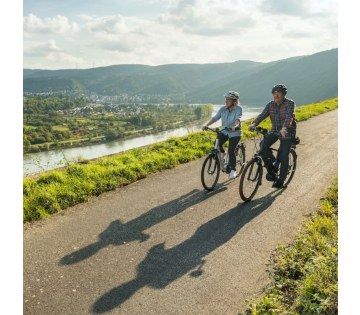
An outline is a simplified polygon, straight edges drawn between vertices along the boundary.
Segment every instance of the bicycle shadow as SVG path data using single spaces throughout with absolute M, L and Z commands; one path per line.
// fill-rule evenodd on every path
M 132 241 L 136 241 L 145 242 L 150 236 L 142 232 L 167 219 L 177 215 L 187 209 L 226 190 L 228 183 L 223 183 L 218 185 L 216 189 L 212 191 L 201 190 L 195 189 L 188 193 L 176 199 L 154 208 L 134 219 L 124 224 L 119 220 L 112 221 L 107 229 L 98 235 L 99 241 L 83 248 L 63 257 L 60 261 L 60 265 L 69 265 L 77 263 L 86 259 L 92 256 L 102 249 L 110 245 L 119 246 Z
M 97 300 L 94 304 L 91 311 L 98 314 L 107 312 L 121 305 L 140 289 L 146 286 L 158 289 L 163 289 L 170 284 L 190 271 L 189 277 L 200 277 L 203 273 L 202 266 L 207 262 L 203 258 L 230 240 L 242 227 L 271 206 L 276 197 L 282 194 L 283 190 L 279 190 L 270 193 L 263 197 L 248 203 L 242 203 L 226 212 L 202 225 L 198 228 L 193 236 L 173 248 L 165 249 L 165 243 L 161 243 L 152 247 L 143 261 L 136 267 L 137 276 L 132 280 L 112 289 Z

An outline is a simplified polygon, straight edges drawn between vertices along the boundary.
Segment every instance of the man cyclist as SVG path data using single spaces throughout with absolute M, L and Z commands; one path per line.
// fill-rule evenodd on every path
M 229 156 L 230 173 L 229 178 L 232 179 L 236 178 L 236 162 L 235 149 L 237 145 L 240 140 L 242 134 L 241 121 L 240 121 L 242 114 L 242 108 L 239 102 L 239 93 L 234 91 L 230 91 L 223 95 L 225 98 L 225 106 L 221 107 L 217 113 L 206 125 L 202 127 L 203 132 L 206 127 L 212 124 L 222 118 L 222 127 L 220 132 L 217 137 L 219 140 L 219 146 L 222 158 L 224 159 L 225 155 L 225 151 L 222 145 L 229 139 L 229 144 L 228 148 Z M 231 128 L 233 130 L 229 131 L 224 130 L 225 127 Z M 238 126 L 240 129 L 235 130 Z
M 249 132 L 269 115 L 272 125 L 271 131 L 280 132 L 281 136 L 280 142 L 281 150 L 280 161 L 281 159 L 280 173 L 279 177 L 273 185 L 274 188 L 282 188 L 287 175 L 289 160 L 289 155 L 292 143 L 296 136 L 296 130 L 287 131 L 287 127 L 296 127 L 295 112 L 295 101 L 286 98 L 287 88 L 284 84 L 277 84 L 272 88 L 273 100 L 268 103 L 263 111 L 253 122 L 248 128 Z M 269 148 L 279 139 L 276 135 L 269 133 L 267 136 L 265 141 L 262 145 L 262 157 L 268 161 L 273 162 L 275 158 L 271 150 Z M 272 178 L 271 174 L 268 178 Z

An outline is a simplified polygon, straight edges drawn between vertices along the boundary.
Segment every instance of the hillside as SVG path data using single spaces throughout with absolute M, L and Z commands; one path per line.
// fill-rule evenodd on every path
M 87 69 L 49 70 L 38 70 L 24 69 L 24 92 L 38 92 L 57 91 L 67 89 L 77 89 L 104 95 L 118 95 L 125 93 L 132 95 L 137 94 L 158 94 L 184 97 L 185 101 L 193 103 L 203 102 L 219 104 L 223 103 L 223 94 L 229 90 L 235 90 L 240 92 L 240 99 L 242 103 L 247 105 L 264 103 L 271 99 L 271 88 L 274 84 L 283 83 L 287 85 L 289 89 L 288 97 L 294 99 L 299 106 L 338 95 L 338 49 L 334 49 L 307 56 L 296 57 L 265 63 L 243 60 L 230 63 L 206 64 L 173 64 L 156 66 L 138 65 L 118 65 L 106 67 Z
M 238 79 L 233 80 L 217 87 L 199 89 L 190 92 L 187 96 L 195 101 L 218 103 L 223 101 L 222 92 L 228 90 L 240 91 L 240 101 L 245 104 L 260 103 L 268 102 L 271 98 L 271 88 L 274 84 L 283 83 L 287 85 L 289 91 L 288 97 L 295 100 L 298 105 L 303 105 L 311 103 L 317 100 L 324 100 L 330 97 L 336 97 L 338 94 L 338 49 L 331 50 L 304 57 L 294 60 L 286 60 L 280 61 L 275 64 Z

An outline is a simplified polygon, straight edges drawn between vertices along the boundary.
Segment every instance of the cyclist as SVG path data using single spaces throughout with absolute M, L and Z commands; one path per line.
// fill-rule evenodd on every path
M 289 159 L 289 155 L 292 143 L 296 136 L 296 130 L 287 132 L 286 128 L 291 126 L 296 128 L 295 109 L 295 103 L 293 100 L 286 98 L 287 88 L 284 84 L 277 84 L 272 88 L 273 100 L 268 103 L 263 111 L 251 124 L 248 129 L 250 131 L 269 115 L 272 125 L 271 131 L 275 131 L 280 132 L 281 136 L 280 140 L 281 150 L 280 158 L 281 162 L 279 178 L 277 180 L 273 185 L 274 188 L 282 188 L 287 174 Z M 262 145 L 262 157 L 267 160 L 269 165 L 276 160 L 271 150 L 269 150 L 270 146 L 274 144 L 278 139 L 276 135 L 269 133 L 266 138 L 266 140 Z M 270 168 L 267 179 L 272 180 L 273 176 Z
M 221 118 L 222 120 L 222 124 L 221 133 L 219 133 L 217 137 L 219 140 L 219 146 L 221 153 L 223 160 L 225 156 L 225 151 L 222 145 L 229 139 L 229 148 L 228 146 L 229 157 L 230 173 L 229 178 L 232 179 L 236 178 L 236 161 L 235 150 L 236 146 L 240 140 L 242 134 L 241 121 L 240 121 L 242 114 L 242 108 L 239 102 L 239 93 L 234 91 L 230 91 L 223 95 L 225 98 L 225 106 L 221 107 L 217 113 L 206 125 L 202 127 L 203 132 L 207 126 L 209 126 Z M 224 130 L 225 127 L 232 128 L 232 131 L 228 131 Z M 239 130 L 235 130 L 238 126 Z

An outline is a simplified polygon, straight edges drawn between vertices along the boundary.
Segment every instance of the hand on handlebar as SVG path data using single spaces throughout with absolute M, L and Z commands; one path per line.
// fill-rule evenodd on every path
M 234 132 L 239 129 L 240 129 L 238 125 L 234 125 L 236 126 L 232 127 L 232 132 Z
M 248 130 L 249 131 L 254 131 L 255 130 L 255 126 L 256 125 L 253 124 L 249 125 Z
M 207 130 L 208 126 L 203 126 L 202 128 L 202 132 L 203 131 Z

